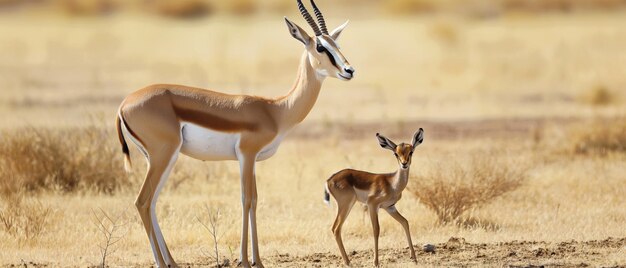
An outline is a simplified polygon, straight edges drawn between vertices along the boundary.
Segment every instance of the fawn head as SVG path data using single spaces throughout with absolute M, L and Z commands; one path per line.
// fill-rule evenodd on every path
M 376 135 L 378 139 L 379 143 L 381 147 L 393 151 L 396 158 L 399 164 L 401 169 L 408 169 L 411 163 L 411 159 L 413 154 L 414 149 L 423 142 L 424 131 L 421 127 L 413 136 L 413 140 L 411 144 L 403 143 L 397 145 L 392 141 L 384 136 L 378 133 Z

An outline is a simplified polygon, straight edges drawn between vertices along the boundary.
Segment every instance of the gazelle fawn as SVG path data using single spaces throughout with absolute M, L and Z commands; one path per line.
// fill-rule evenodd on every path
M 368 209 L 373 228 L 374 240 L 374 251 L 375 255 L 374 264 L 378 268 L 378 242 L 379 232 L 378 209 L 383 208 L 396 220 L 401 224 L 404 229 L 408 242 L 412 260 L 417 261 L 410 234 L 408 221 L 397 211 L 395 205 L 401 198 L 402 192 L 407 186 L 412 155 L 416 147 L 423 142 L 424 131 L 421 127 L 414 135 L 413 140 L 411 144 L 402 143 L 398 145 L 382 135 L 376 134 L 381 147 L 391 150 L 394 154 L 399 164 L 399 169 L 392 173 L 376 174 L 358 170 L 348 169 L 341 170 L 330 177 L 326 182 L 325 197 L 325 202 L 330 202 L 330 194 L 336 200 L 338 207 L 337 215 L 333 225 L 332 230 L 346 266 L 351 264 L 344 248 L 341 236 L 341 228 L 356 201 L 366 204 Z

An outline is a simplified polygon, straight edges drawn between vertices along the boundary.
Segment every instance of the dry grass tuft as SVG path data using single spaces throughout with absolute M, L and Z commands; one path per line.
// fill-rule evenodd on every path
M 606 86 L 602 85 L 598 85 L 593 87 L 579 95 L 578 99 L 582 102 L 587 104 L 600 106 L 601 105 L 607 105 L 616 102 L 617 96 L 610 90 Z
M 0 199 L 3 205 L 0 208 L 0 226 L 7 234 L 21 242 L 25 242 L 33 240 L 43 234 L 46 226 L 53 211 L 49 207 L 34 199 L 26 199 L 23 193 L 15 189 L 8 189 L 4 186 Z
M 504 194 L 518 188 L 526 177 L 525 172 L 519 167 L 498 159 L 492 156 L 487 156 L 477 156 L 466 162 L 453 162 L 448 166 L 438 168 L 413 180 L 415 186 L 411 188 L 411 192 L 416 195 L 421 203 L 436 213 L 440 224 L 447 224 L 452 223 L 462 225 L 468 221 L 464 217 L 467 212 L 493 201 Z
M 3 170 L 3 174 L 11 174 L 11 177 L 4 176 L 0 179 L 1 185 L 15 189 L 23 189 L 27 191 L 52 190 L 63 192 L 70 192 L 78 190 L 94 190 L 98 192 L 111 193 L 125 185 L 131 184 L 129 178 L 123 171 L 121 158 L 119 154 L 119 146 L 111 129 L 105 129 L 94 126 L 81 128 L 67 129 L 26 128 L 4 131 L 0 139 L 0 170 Z
M 626 118 L 616 118 L 612 120 L 597 120 L 589 124 L 572 128 L 569 133 L 570 143 L 573 152 L 579 154 L 606 154 L 610 152 L 626 152 Z

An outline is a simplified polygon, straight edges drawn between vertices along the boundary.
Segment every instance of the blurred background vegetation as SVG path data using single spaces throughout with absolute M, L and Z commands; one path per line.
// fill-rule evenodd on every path
M 0 8 L 4 11 L 21 12 L 57 13 L 72 16 L 104 16 L 122 12 L 137 13 L 144 13 L 173 18 L 187 19 L 222 14 L 227 14 L 241 16 L 272 13 L 287 14 L 296 12 L 292 5 L 294 1 L 288 0 L 268 0 L 264 1 L 246 0 L 231 0 L 227 1 L 213 0 L 59 0 L 0 0 Z M 546 12 L 570 12 L 596 10 L 613 10 L 623 8 L 626 4 L 625 0 L 382 0 L 346 0 L 333 2 L 333 7 L 330 13 L 350 11 L 353 15 L 355 10 L 367 10 L 367 13 L 359 12 L 369 17 L 373 14 L 406 15 L 434 13 L 456 13 L 478 17 L 492 17 L 511 12 L 527 12 L 531 13 Z

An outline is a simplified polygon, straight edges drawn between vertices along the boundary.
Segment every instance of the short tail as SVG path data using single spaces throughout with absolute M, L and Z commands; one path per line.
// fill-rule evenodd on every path
M 125 123 L 122 118 L 120 113 L 119 114 L 116 121 L 116 125 L 118 136 L 120 142 L 122 147 L 122 151 L 124 155 L 124 165 L 125 171 L 129 173 L 131 172 L 132 164 L 130 158 L 129 149 L 128 147 L 123 133 L 121 124 L 123 123 L 125 128 Z
M 330 203 L 330 194 L 328 190 L 328 185 L 326 182 L 324 192 L 324 203 L 326 203 L 329 207 L 331 206 Z

